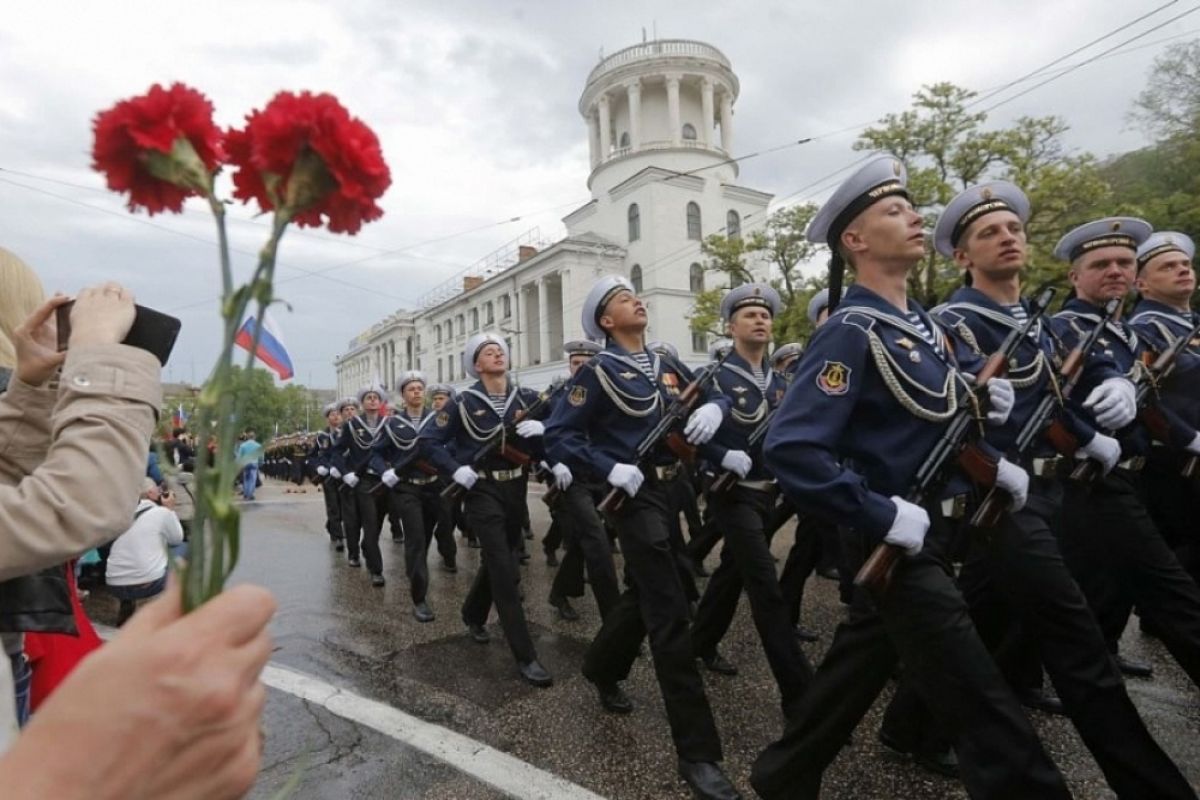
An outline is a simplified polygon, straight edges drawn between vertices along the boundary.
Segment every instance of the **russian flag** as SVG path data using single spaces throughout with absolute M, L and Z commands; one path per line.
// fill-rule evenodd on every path
M 249 352 L 252 348 L 255 335 L 258 330 L 259 340 L 257 350 L 253 353 L 259 360 L 278 375 L 281 380 L 291 379 L 294 374 L 293 365 L 280 333 L 270 316 L 264 311 L 261 328 L 253 316 L 249 316 L 238 331 L 235 340 L 236 344 Z
M 184 410 L 181 402 L 180 401 L 177 411 L 173 416 L 173 426 L 179 428 L 184 427 L 188 420 L 188 416 Z

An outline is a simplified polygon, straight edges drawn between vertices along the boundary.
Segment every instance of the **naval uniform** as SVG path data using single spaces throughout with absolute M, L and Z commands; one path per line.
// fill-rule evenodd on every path
M 688 622 L 688 605 L 670 542 L 669 517 L 673 509 L 667 492 L 680 471 L 680 461 L 663 446 L 641 467 L 645 479 L 639 490 L 608 518 L 617 531 L 629 584 L 584 656 L 583 675 L 598 686 L 613 685 L 627 678 L 643 638 L 648 635 L 656 676 L 661 690 L 677 755 L 688 762 L 713 762 L 722 760 L 720 740 L 694 657 Z M 636 450 L 640 441 L 660 421 L 663 411 L 694 377 L 689 370 L 677 361 L 656 354 L 630 353 L 612 342 L 576 374 L 564 389 L 566 401 L 559 404 L 548 422 L 545 437 L 551 462 L 567 464 L 577 481 L 604 486 L 615 464 L 637 464 Z M 729 401 L 711 390 L 703 402 L 713 401 L 726 410 Z
M 420 437 L 422 429 L 433 423 L 434 413 L 426 408 L 417 418 L 409 416 L 406 409 L 400 408 L 386 419 L 384 431 L 387 440 L 383 451 L 383 459 L 387 466 L 394 471 L 399 482 L 390 490 L 390 504 L 404 531 L 405 563 L 412 601 L 415 605 L 425 601 L 429 582 L 428 552 L 441 506 L 437 476 L 428 474 L 417 465 L 422 451 Z M 454 565 L 456 552 L 442 549 L 442 557 L 447 564 Z
M 970 621 L 965 602 L 955 586 L 946 553 L 951 533 L 938 501 L 927 504 L 931 524 L 920 554 L 900 560 L 890 587 L 875 603 L 876 613 L 859 614 L 838 627 L 831 646 L 781 739 L 768 747 L 755 763 L 751 783 L 763 798 L 816 798 L 822 775 L 883 688 L 899 660 L 957 749 L 964 784 L 973 798 L 1067 798 L 1070 794 Z M 911 299 L 907 315 L 868 289 L 855 284 L 830 319 L 814 335 L 764 444 L 767 464 L 782 488 L 801 508 L 847 525 L 874 545 L 890 531 L 898 510 L 888 496 L 904 495 L 913 476 L 965 399 L 963 375 L 956 369 L 939 328 Z M 965 484 L 958 478 L 948 484 L 945 495 L 957 495 Z
M 382 456 L 386 441 L 384 434 L 385 417 L 380 416 L 371 424 L 364 413 L 351 418 L 343 424 L 339 439 L 341 458 L 338 468 L 343 476 L 352 473 L 360 479 L 354 487 L 347 486 L 356 512 L 354 519 L 357 529 L 348 533 L 349 558 L 356 561 L 360 551 L 371 576 L 381 576 L 383 569 L 379 541 L 381 529 L 388 510 L 388 496 L 383 489 L 375 490 L 381 483 L 380 476 L 387 468 Z M 361 543 L 357 535 L 361 530 Z
M 342 526 L 341 508 L 338 489 L 341 484 L 339 480 L 327 476 L 322 478 L 323 496 L 326 514 L 326 528 L 331 540 L 337 543 L 343 541 L 345 536 Z M 310 462 L 315 467 L 325 467 L 327 471 L 330 466 L 338 434 L 337 429 L 333 428 L 317 433 L 314 443 L 314 452 Z
M 1141 422 L 1137 421 L 1118 432 L 1122 460 L 1109 474 L 1089 484 L 1064 480 L 1065 494 L 1062 534 L 1062 553 L 1090 605 L 1113 652 L 1128 619 L 1130 606 L 1136 604 L 1143 619 L 1153 624 L 1165 646 L 1195 684 L 1200 687 L 1200 590 L 1178 561 L 1149 514 L 1143 498 L 1141 471 L 1151 450 L 1150 434 Z M 1114 360 L 1118 371 L 1136 379 L 1144 344 L 1135 330 L 1124 321 L 1112 322 L 1096 344 L 1101 357 Z M 1076 296 L 1052 319 L 1056 331 L 1067 347 L 1073 346 L 1103 320 L 1104 311 Z M 1195 430 L 1177 417 L 1167 405 L 1159 405 L 1170 426 L 1167 446 L 1181 449 L 1195 437 Z M 1079 386 L 1078 397 L 1085 397 L 1094 384 L 1086 379 Z
M 714 527 L 725 534 L 719 565 L 712 575 L 699 605 L 691 634 L 697 655 L 703 658 L 715 657 L 717 646 L 730 626 L 743 588 L 750 604 L 752 617 L 780 694 L 784 712 L 791 708 L 811 679 L 813 669 L 799 648 L 782 592 L 765 530 L 766 520 L 774 505 L 777 489 L 763 462 L 761 442 L 752 449 L 748 443 L 748 436 L 781 400 L 787 383 L 763 363 L 756 369 L 735 351 L 728 357 L 717 374 L 718 389 L 730 399 L 731 410 L 712 440 L 699 449 L 710 469 L 719 475 L 721 462 L 730 450 L 745 452 L 754 462 L 749 473 L 726 492 L 708 492 L 706 496 Z
M 525 410 L 538 399 L 536 391 L 514 387 L 510 381 L 503 396 L 491 396 L 479 380 L 452 399 L 433 417 L 434 422 L 425 426 L 421 434 L 428 459 L 446 476 L 452 475 L 460 466 L 472 464 L 479 478 L 464 498 L 465 519 L 482 546 L 482 561 L 462 606 L 462 618 L 468 626 L 484 626 L 494 602 L 507 641 L 519 665 L 536 661 L 536 653 L 519 595 L 518 553 L 522 544 L 522 526 L 527 490 L 527 469 L 494 452 L 482 465 L 473 465 L 481 444 L 513 422 L 517 412 Z M 538 458 L 540 442 L 515 437 L 506 444 Z

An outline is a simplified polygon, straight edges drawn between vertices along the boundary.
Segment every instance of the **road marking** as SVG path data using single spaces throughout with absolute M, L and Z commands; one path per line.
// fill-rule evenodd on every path
M 606 800 L 602 796 L 476 740 L 326 682 L 300 671 L 268 663 L 261 677 L 265 685 L 320 706 L 335 715 L 377 731 L 399 742 L 429 755 L 517 800 Z M 106 642 L 118 633 L 117 628 L 94 622 L 96 633 Z
M 382 733 L 408 746 L 425 753 L 519 800 L 603 800 L 602 796 L 478 741 L 444 727 L 425 721 L 387 705 L 364 697 L 301 672 L 269 664 L 262 675 L 263 682 L 268 686 L 318 705 L 338 716 Z

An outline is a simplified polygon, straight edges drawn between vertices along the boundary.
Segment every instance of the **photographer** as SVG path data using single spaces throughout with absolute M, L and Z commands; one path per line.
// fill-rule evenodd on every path
M 170 548 L 173 555 L 181 557 L 184 537 L 181 524 L 173 509 L 175 504 L 172 494 L 161 492 L 158 485 L 150 478 L 144 478 L 139 503 L 135 510 L 133 524 L 113 542 L 107 561 L 105 577 L 110 593 L 121 602 L 116 625 L 122 626 L 135 611 L 138 601 L 154 597 L 162 593 L 166 584 L 168 564 L 166 548 Z

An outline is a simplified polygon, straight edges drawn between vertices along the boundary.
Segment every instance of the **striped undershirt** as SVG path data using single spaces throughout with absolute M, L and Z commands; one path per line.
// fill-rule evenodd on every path
M 507 394 L 501 394 L 489 393 L 488 396 L 491 404 L 498 416 L 503 417 L 507 399 Z
M 752 374 L 757 384 L 764 393 L 766 392 L 769 378 L 767 373 L 763 371 L 762 366 L 757 364 L 752 366 Z
M 644 374 L 653 381 L 655 377 L 653 366 L 650 355 L 644 351 L 629 354 Z

